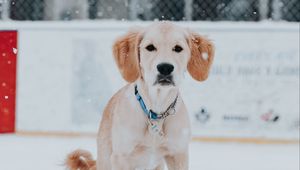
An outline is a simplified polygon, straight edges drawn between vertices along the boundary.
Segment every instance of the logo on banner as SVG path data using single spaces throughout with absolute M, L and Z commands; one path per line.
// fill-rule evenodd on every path
M 204 124 L 205 123 L 210 119 L 210 113 L 205 109 L 207 108 L 202 107 L 199 112 L 197 112 L 195 116 L 197 121 L 199 121 L 199 122 Z
M 249 121 L 249 117 L 248 116 L 238 115 L 224 115 L 223 118 L 224 121 L 229 122 L 247 122 Z
M 279 114 L 275 113 L 271 108 L 269 111 L 261 115 L 260 119 L 261 117 L 261 121 L 262 120 L 266 122 L 275 122 L 279 121 L 280 117 Z

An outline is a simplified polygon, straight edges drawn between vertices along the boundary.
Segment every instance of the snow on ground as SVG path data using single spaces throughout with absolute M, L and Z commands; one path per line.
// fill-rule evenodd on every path
M 299 170 L 299 145 L 262 145 L 248 144 L 226 143 L 198 143 L 192 142 L 190 150 L 190 169 L 193 170 Z M 65 169 L 62 164 L 67 153 L 75 149 L 80 148 L 91 151 L 95 156 L 96 152 L 96 143 L 94 138 L 84 138 L 32 137 L 28 137 L 12 135 L 0 135 L 0 170 L 63 170 Z

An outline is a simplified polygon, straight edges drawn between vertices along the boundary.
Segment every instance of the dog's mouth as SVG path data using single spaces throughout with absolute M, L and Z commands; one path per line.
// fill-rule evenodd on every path
M 168 76 L 162 75 L 159 74 L 157 77 L 156 81 L 155 81 L 154 85 L 158 84 L 162 86 L 166 86 L 171 85 L 175 86 L 175 83 L 174 83 L 172 75 L 166 75 Z

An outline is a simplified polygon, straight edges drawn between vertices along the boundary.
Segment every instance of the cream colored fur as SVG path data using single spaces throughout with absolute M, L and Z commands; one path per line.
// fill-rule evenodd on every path
M 182 99 L 178 88 L 182 79 L 183 74 L 187 69 L 192 77 L 198 81 L 202 81 L 206 79 L 214 56 L 214 49 L 212 43 L 205 38 L 187 29 L 175 25 L 169 22 L 158 22 L 148 27 L 132 30 L 123 36 L 117 39 L 113 47 L 114 56 L 123 78 L 130 83 L 118 91 L 110 100 L 104 111 L 99 130 L 97 142 L 98 149 L 97 153 L 96 167 L 90 162 L 90 155 L 87 156 L 88 166 L 81 162 L 77 163 L 86 167 L 90 166 L 90 170 L 119 170 L 150 169 L 161 170 L 166 163 L 169 170 L 188 170 L 188 155 L 190 136 L 190 125 L 187 110 Z M 173 102 L 177 95 L 179 95 L 177 103 L 175 107 L 176 113 L 157 123 L 165 135 L 161 136 L 148 130 L 149 123 L 146 116 L 135 97 L 134 90 L 136 84 L 140 94 L 143 98 L 147 107 L 159 113 L 165 111 L 169 105 Z M 158 84 L 154 85 L 158 72 L 156 66 L 164 62 L 174 65 L 173 78 L 175 85 L 162 86 Z M 76 151 L 76 156 L 68 155 L 72 158 L 76 158 L 82 152 L 83 157 L 87 155 L 85 151 Z M 152 44 L 156 47 L 156 51 L 149 51 L 145 48 L 150 44 Z M 184 49 L 178 53 L 173 50 L 175 45 L 179 45 Z M 68 167 L 74 167 L 74 165 L 68 164 Z

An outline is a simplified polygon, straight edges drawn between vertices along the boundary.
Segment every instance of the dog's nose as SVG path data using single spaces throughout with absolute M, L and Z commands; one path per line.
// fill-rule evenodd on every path
M 158 70 L 160 74 L 164 75 L 168 75 L 172 73 L 171 72 L 174 70 L 174 66 L 170 64 L 166 63 L 162 63 L 157 65 L 157 70 Z

